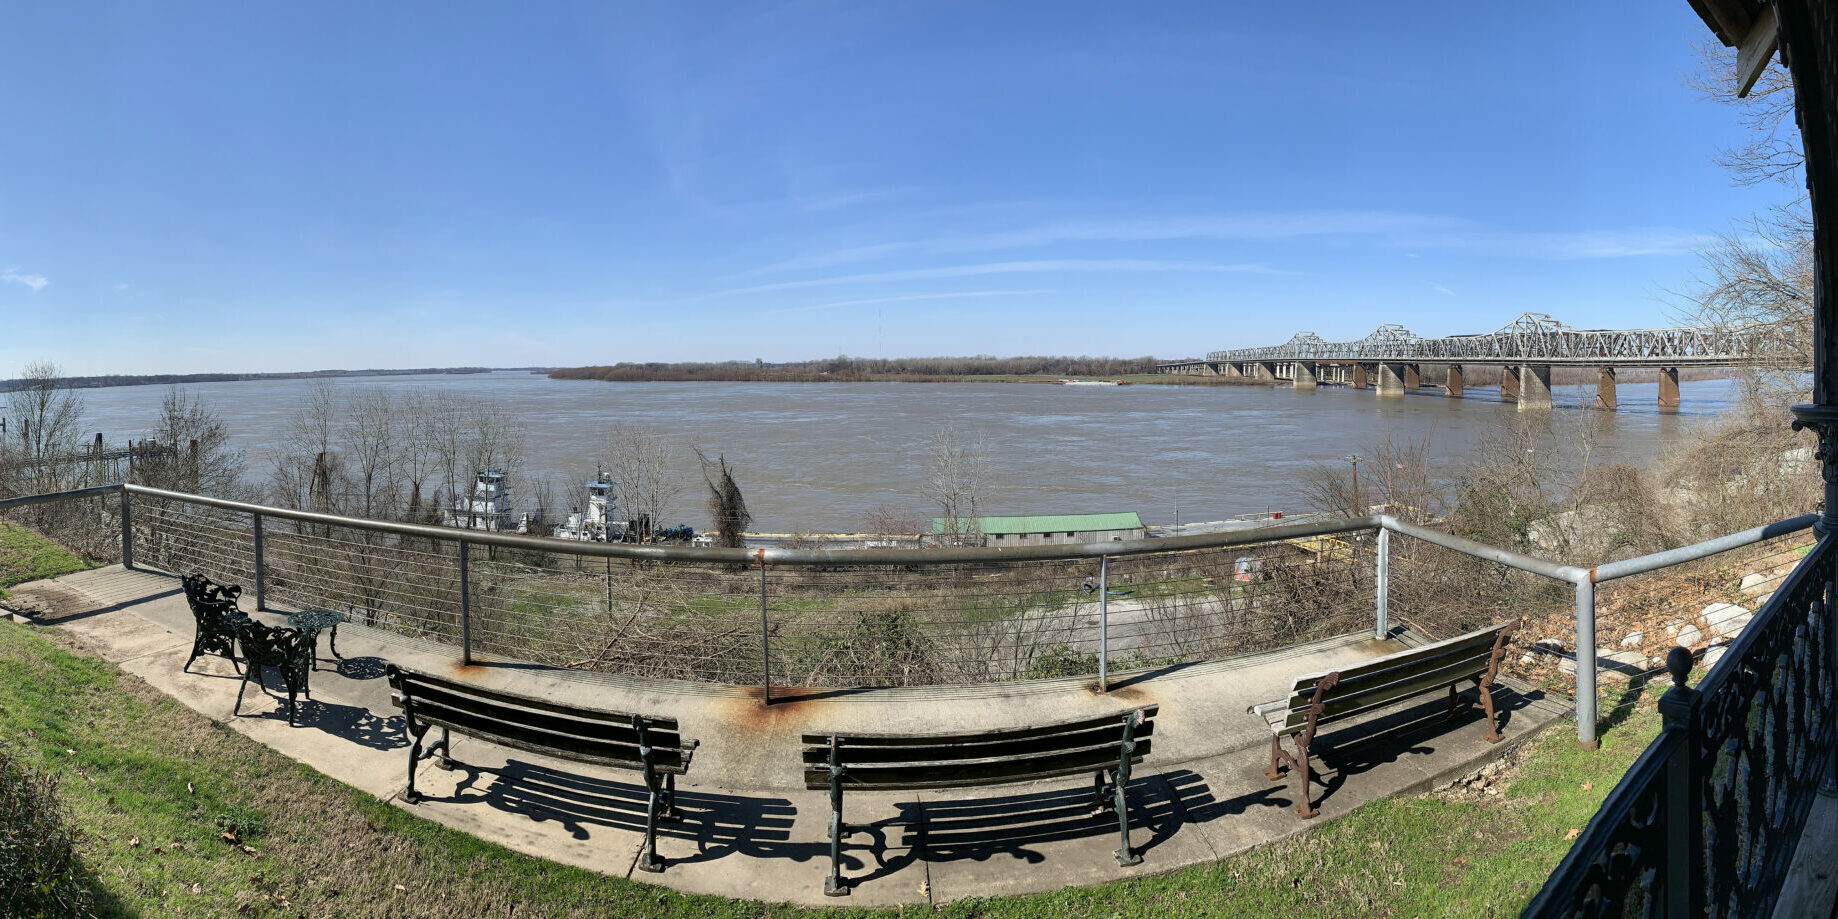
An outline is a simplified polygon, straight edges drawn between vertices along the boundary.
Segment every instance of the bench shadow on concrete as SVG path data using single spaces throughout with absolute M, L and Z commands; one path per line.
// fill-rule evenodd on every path
M 342 704 L 302 695 L 297 698 L 294 728 L 320 731 L 342 740 L 372 749 L 386 751 L 406 748 L 410 744 L 401 715 L 381 716 L 363 706 Z M 249 711 L 254 689 L 244 696 L 244 710 L 235 717 L 274 720 L 286 724 L 288 716 L 285 684 L 273 668 L 263 667 L 258 686 L 263 694 L 268 695 L 273 706 L 266 711 Z M 228 676 L 223 678 L 241 681 L 241 677 Z
M 465 773 L 451 796 L 427 798 L 451 804 L 479 804 L 539 822 L 554 821 L 577 840 L 589 839 L 594 826 L 643 834 L 646 822 L 647 793 L 641 781 L 619 782 L 512 758 L 502 767 L 485 767 L 454 761 L 451 769 Z M 827 842 L 791 843 L 790 837 L 797 810 L 786 798 L 730 795 L 681 788 L 677 795 L 678 820 L 659 822 L 658 836 L 694 842 L 695 855 L 670 857 L 671 864 L 709 861 L 728 855 L 801 861 L 828 856 Z
M 1460 707 L 1451 715 L 1446 697 L 1438 697 L 1318 735 L 1309 749 L 1319 767 L 1315 770 L 1314 800 L 1317 806 L 1330 800 L 1353 780 L 1346 794 L 1355 796 L 1355 803 L 1381 795 L 1378 788 L 1362 793 L 1358 777 L 1381 766 L 1409 758 L 1429 758 L 1451 745 L 1490 746 L 1483 738 L 1486 732 L 1484 711 L 1471 691 L 1462 694 Z M 1545 698 L 1542 691 L 1521 692 L 1502 684 L 1495 684 L 1493 697 L 1499 731 L 1510 740 L 1515 729 L 1516 713 Z M 1289 796 L 1288 774 L 1272 786 L 1278 800 L 1290 807 L 1294 802 Z M 1267 757 L 1267 748 L 1259 748 L 1250 755 Z
M 983 861 L 997 855 L 1007 855 L 1034 865 L 1048 858 L 1045 849 L 1053 844 L 1085 839 L 1099 839 L 1114 849 L 1118 834 L 1117 819 L 1112 810 L 1093 814 L 1094 792 L 1088 784 L 1042 791 L 951 800 L 928 799 L 899 805 L 902 817 L 892 822 L 906 825 L 902 846 L 932 862 L 963 860 Z M 1175 835 L 1187 820 L 1183 807 L 1163 776 L 1151 775 L 1134 778 L 1129 784 L 1131 843 L 1137 853 L 1148 853 Z

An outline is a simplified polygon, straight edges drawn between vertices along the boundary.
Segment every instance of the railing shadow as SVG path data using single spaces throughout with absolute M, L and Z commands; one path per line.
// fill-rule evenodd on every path
M 555 821 L 575 839 L 589 840 L 593 826 L 644 833 L 648 795 L 641 781 L 626 783 L 588 776 L 512 758 L 501 769 L 454 762 L 451 768 L 465 773 L 451 796 L 428 798 L 456 804 L 481 804 L 536 821 Z M 790 838 L 797 808 L 785 798 L 745 797 L 683 789 L 677 796 L 678 820 L 659 822 L 659 838 L 693 841 L 696 853 L 689 856 L 671 855 L 668 860 L 672 864 L 709 861 L 731 854 L 755 858 L 789 859 L 800 862 L 828 855 L 828 842 L 792 843 Z

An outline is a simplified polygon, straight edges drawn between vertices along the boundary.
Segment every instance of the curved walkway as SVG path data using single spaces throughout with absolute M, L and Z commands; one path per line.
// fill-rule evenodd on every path
M 1425 725 L 1384 740 L 1362 740 L 1372 723 L 1327 732 L 1316 739 L 1319 819 L 1302 822 L 1291 809 L 1290 786 L 1262 777 L 1269 735 L 1245 706 L 1280 696 L 1295 676 L 1393 652 L 1422 639 L 1403 631 L 1384 641 L 1353 635 L 1223 662 L 1118 676 L 1107 696 L 1085 678 L 960 687 L 793 693 L 777 689 L 773 705 L 763 705 L 758 690 L 565 672 L 514 662 L 459 667 L 449 649 L 355 626 L 342 626 L 337 644 L 345 659 L 312 675 L 313 702 L 301 704 L 299 727 L 287 726 L 284 698 L 250 692 L 239 718 L 230 716 L 239 681 L 226 660 L 206 656 L 182 673 L 194 627 L 176 577 L 114 566 L 14 588 L 17 594 L 41 593 L 60 614 L 47 621 L 176 699 L 295 759 L 418 814 L 525 853 L 692 892 L 817 905 L 937 903 L 965 897 L 1025 893 L 1174 870 L 1298 833 L 1377 797 L 1427 790 L 1473 771 L 1567 714 L 1567 702 L 1509 685 L 1495 695 L 1506 716 L 1506 744 L 1487 745 L 1473 713 L 1451 726 L 1440 697 L 1380 714 L 1388 722 Z M 1156 750 L 1131 782 L 1132 839 L 1145 855 L 1141 867 L 1120 869 L 1113 859 L 1115 819 L 1086 816 L 1090 789 L 1078 779 L 951 792 L 851 792 L 846 819 L 863 830 L 845 841 L 845 873 L 856 883 L 852 897 L 831 900 L 820 893 L 828 867 L 828 800 L 802 787 L 799 734 L 807 730 L 947 730 L 967 723 L 996 728 L 1100 714 L 1158 702 Z M 593 707 L 672 715 L 703 744 L 678 793 L 685 820 L 660 829 L 661 876 L 632 872 L 644 822 L 644 795 L 635 774 L 557 761 L 455 735 L 452 772 L 425 767 L 417 777 L 424 803 L 402 805 L 408 744 L 382 676 L 385 661 Z

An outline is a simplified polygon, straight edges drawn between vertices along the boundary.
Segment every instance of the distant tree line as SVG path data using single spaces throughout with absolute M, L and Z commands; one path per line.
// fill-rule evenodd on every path
M 1153 357 L 1031 356 L 1009 357 L 988 356 L 901 358 L 861 358 L 846 356 L 791 363 L 743 362 L 646 362 L 559 369 L 549 372 L 552 378 L 631 382 L 650 381 L 727 381 L 838 382 L 865 381 L 891 378 L 916 381 L 951 379 L 969 376 L 1088 376 L 1111 377 L 1155 372 L 1158 361 Z
M 437 374 L 467 374 L 491 372 L 491 368 L 477 367 L 439 368 L 337 370 L 261 373 L 218 373 L 70 376 L 58 377 L 62 388 L 95 388 L 136 385 L 164 385 L 262 380 Z M 18 379 L 0 380 L 0 393 L 34 389 L 41 384 L 29 375 Z

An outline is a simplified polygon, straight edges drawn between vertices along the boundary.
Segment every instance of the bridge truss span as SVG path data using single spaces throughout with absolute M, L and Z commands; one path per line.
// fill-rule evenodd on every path
M 1329 342 L 1311 332 L 1302 332 L 1280 345 L 1209 352 L 1206 360 L 1211 363 L 1284 361 L 1353 362 L 1454 362 L 1476 364 L 1514 364 L 1527 363 L 1633 367 L 1731 366 L 1754 363 L 1770 353 L 1781 353 L 1772 347 L 1779 332 L 1776 326 L 1723 327 L 1687 327 L 1629 330 L 1577 330 L 1544 314 L 1527 313 L 1493 333 L 1426 338 L 1398 325 L 1384 325 L 1357 341 Z

